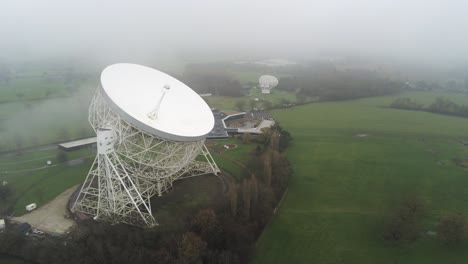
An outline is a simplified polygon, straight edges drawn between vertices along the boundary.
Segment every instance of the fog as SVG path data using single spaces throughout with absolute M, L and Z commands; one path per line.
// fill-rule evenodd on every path
M 468 18 L 465 14 L 468 9 L 468 1 L 434 1 L 430 0 L 412 1 L 400 0 L 378 1 L 369 0 L 297 1 L 237 1 L 166 1 L 70 0 L 5 0 L 0 10 L 0 59 L 13 59 L 73 57 L 84 60 L 98 58 L 106 61 L 125 61 L 160 60 L 166 62 L 183 57 L 197 56 L 228 57 L 277 56 L 312 58 L 316 56 L 333 56 L 346 54 L 406 60 L 416 62 L 448 62 L 465 63 L 468 59 L 468 39 L 465 35 L 468 30 Z

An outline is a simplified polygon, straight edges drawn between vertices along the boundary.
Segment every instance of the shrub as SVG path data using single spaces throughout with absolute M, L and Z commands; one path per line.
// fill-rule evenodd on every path
M 443 218 L 440 222 L 438 226 L 437 233 L 438 238 L 443 242 L 448 245 L 457 245 L 461 243 L 465 236 L 466 220 L 464 216 L 460 214 L 453 214 L 455 215 L 450 215 Z

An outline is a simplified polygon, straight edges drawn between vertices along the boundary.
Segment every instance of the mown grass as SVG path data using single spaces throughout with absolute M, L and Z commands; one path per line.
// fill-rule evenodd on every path
M 249 158 L 251 154 L 255 147 L 255 143 L 244 143 L 240 140 L 231 138 L 226 140 L 218 140 L 208 141 L 211 146 L 211 154 L 216 162 L 220 169 L 236 178 L 238 180 L 242 179 L 243 176 L 244 178 L 245 168 L 242 166 L 246 166 Z M 214 149 L 218 149 L 227 144 L 236 144 L 237 146 L 235 149 L 223 150 L 219 152 L 213 151 Z
M 45 204 L 67 189 L 82 182 L 85 178 L 93 160 L 94 153 L 90 150 L 81 150 L 67 155 L 69 160 L 80 158 L 87 157 L 83 163 L 75 166 L 69 166 L 65 163 L 58 163 L 56 157 L 57 149 L 43 150 L 39 150 L 28 152 L 18 156 L 4 156 L 0 157 L 0 181 L 7 181 L 13 191 L 13 198 L 8 200 L 13 204 L 15 215 L 20 215 L 26 212 L 25 207 L 27 204 L 36 203 L 39 207 Z M 52 161 L 52 165 L 39 170 L 28 170 L 46 166 L 48 160 Z
M 394 246 L 387 244 L 382 238 L 385 215 L 393 206 L 408 196 L 416 196 L 423 200 L 428 211 L 428 215 L 424 225 L 425 230 L 435 230 L 440 217 L 449 213 L 460 212 L 468 216 L 467 170 L 457 166 L 452 160 L 456 158 L 468 159 L 468 150 L 460 142 L 468 139 L 468 119 L 386 108 L 398 96 L 389 96 L 342 102 L 319 103 L 273 111 L 274 116 L 295 138 L 287 154 L 295 173 L 284 203 L 258 242 L 257 254 L 254 263 L 464 263 L 468 257 L 466 240 L 460 247 L 450 248 L 445 246 L 433 236 L 423 235 L 417 242 Z M 438 96 L 458 98 L 458 103 L 468 103 L 468 97 L 451 94 L 427 93 L 403 93 L 419 102 L 430 102 Z M 355 137 L 356 134 L 369 134 L 364 138 Z

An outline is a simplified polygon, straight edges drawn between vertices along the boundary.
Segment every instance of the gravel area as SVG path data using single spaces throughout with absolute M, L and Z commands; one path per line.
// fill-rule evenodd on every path
M 64 233 L 72 227 L 75 223 L 73 219 L 68 219 L 64 217 L 69 214 L 67 210 L 68 202 L 70 195 L 76 190 L 77 186 L 73 186 L 73 187 L 65 191 L 59 195 L 54 199 L 45 205 L 33 211 L 22 216 L 17 217 L 13 217 L 12 220 L 20 222 L 26 222 L 30 224 L 33 228 L 46 232 L 51 233 Z

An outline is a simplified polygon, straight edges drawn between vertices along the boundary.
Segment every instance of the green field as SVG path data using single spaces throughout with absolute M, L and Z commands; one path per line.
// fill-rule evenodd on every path
M 218 140 L 208 141 L 208 143 L 211 147 L 211 154 L 219 167 L 225 172 L 234 177 L 238 180 L 244 176 L 245 169 L 242 165 L 246 165 L 249 157 L 256 145 L 253 143 L 249 143 L 245 144 L 240 140 L 231 138 L 226 140 Z M 219 153 L 212 150 L 216 148 L 221 148 L 226 144 L 234 144 L 238 146 L 234 149 L 224 150 Z
M 20 149 L 72 139 L 90 136 L 92 131 L 87 121 L 88 107 L 98 81 L 97 70 L 78 64 L 71 64 L 67 61 L 53 61 L 39 62 L 17 63 L 6 64 L 5 75 L 9 78 L 0 80 L 0 153 Z
M 286 198 L 279 211 L 258 242 L 255 263 L 465 263 L 468 258 L 467 243 L 455 248 L 445 246 L 433 236 L 423 234 L 418 241 L 395 246 L 386 243 L 382 238 L 385 215 L 393 206 L 408 196 L 416 196 L 424 201 L 428 214 L 424 223 L 424 231 L 435 230 L 440 217 L 450 213 L 460 212 L 468 216 L 468 170 L 455 166 L 453 158 L 468 159 L 468 148 L 462 145 L 461 140 L 468 140 L 468 119 L 419 112 L 391 109 L 387 106 L 397 97 L 391 96 L 340 102 L 320 103 L 274 111 L 273 115 L 295 138 L 287 154 L 294 168 L 295 173 Z M 400 94 L 422 103 L 429 103 L 438 96 L 454 99 L 459 103 L 468 104 L 468 96 L 459 94 L 419 93 Z M 354 137 L 358 134 L 368 134 L 368 137 Z
M 71 93 L 70 89 L 64 84 L 62 79 L 55 78 L 53 79 L 48 79 L 41 77 L 26 77 L 24 78 L 17 78 L 11 81 L 7 84 L 0 84 L 1 98 L 0 102 L 11 101 L 28 100 L 32 100 L 50 97 L 58 97 L 69 96 Z
M 14 211 L 15 215 L 21 215 L 26 212 L 25 206 L 31 203 L 36 203 L 39 207 L 45 204 L 67 189 L 83 181 L 91 165 L 94 154 L 91 150 L 81 150 L 68 154 L 68 159 L 70 160 L 87 157 L 82 163 L 74 166 L 70 166 L 65 163 L 58 163 L 56 157 L 57 149 L 48 149 L 46 150 L 37 150 L 19 155 L 3 156 L 0 157 L 0 181 L 7 181 L 14 193 L 8 202 L 14 205 Z M 52 161 L 52 165 L 47 167 L 45 165 L 48 160 Z

